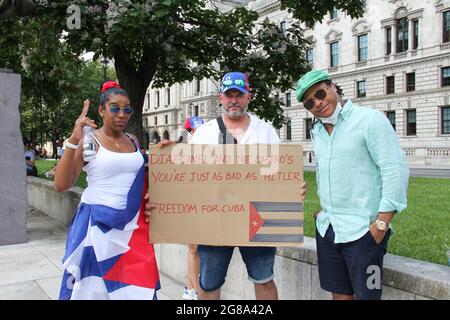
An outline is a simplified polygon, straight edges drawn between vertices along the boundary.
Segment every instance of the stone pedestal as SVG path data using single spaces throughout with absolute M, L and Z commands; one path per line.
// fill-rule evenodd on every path
M 0 245 L 5 245 L 23 243 L 27 241 L 26 225 L 26 215 L 27 203 L 26 186 L 27 182 L 26 177 L 25 163 L 23 141 L 20 129 L 20 117 L 19 108 L 21 80 L 20 75 L 5 71 L 0 69 Z

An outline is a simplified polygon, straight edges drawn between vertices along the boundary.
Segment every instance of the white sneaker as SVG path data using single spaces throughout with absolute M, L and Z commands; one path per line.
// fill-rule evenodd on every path
M 197 291 L 196 293 L 195 289 L 189 289 L 186 287 L 184 287 L 184 291 L 182 297 L 182 299 L 187 300 L 198 300 Z

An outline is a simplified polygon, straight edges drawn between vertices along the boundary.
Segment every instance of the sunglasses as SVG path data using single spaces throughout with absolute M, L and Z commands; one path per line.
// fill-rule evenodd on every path
M 122 108 L 117 106 L 110 106 L 109 111 L 115 116 L 119 114 L 121 110 L 122 110 L 125 115 L 131 115 L 134 111 L 134 109 L 132 107 L 128 106 Z
M 224 84 L 222 85 L 229 86 L 233 84 L 233 83 L 238 86 L 245 86 L 245 84 L 244 80 L 240 79 L 235 79 L 237 80 L 232 81 L 234 80 L 226 80 L 222 82 Z
M 327 91 L 329 88 L 329 87 L 325 89 L 322 89 L 322 88 L 315 91 L 315 93 L 306 100 L 305 100 L 303 104 L 304 106 L 307 110 L 311 110 L 313 108 L 315 99 L 322 100 L 327 96 Z

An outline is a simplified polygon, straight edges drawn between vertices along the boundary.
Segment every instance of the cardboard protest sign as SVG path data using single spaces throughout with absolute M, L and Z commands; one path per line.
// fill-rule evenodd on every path
M 300 185 L 303 180 L 303 154 L 302 147 L 298 145 L 196 145 L 178 144 L 160 149 L 155 146 L 150 147 L 149 164 L 149 187 L 150 201 L 156 204 L 157 208 L 152 211 L 150 218 L 150 242 L 157 243 L 203 244 L 214 245 L 269 246 L 301 246 L 303 242 L 303 204 L 300 200 Z

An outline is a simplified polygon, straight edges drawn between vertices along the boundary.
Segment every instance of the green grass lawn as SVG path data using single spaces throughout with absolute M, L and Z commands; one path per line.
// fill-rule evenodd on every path
M 50 160 L 36 160 L 36 162 L 35 163 L 38 169 L 38 177 L 43 178 L 47 179 L 45 175 L 45 173 L 51 169 L 54 165 L 56 162 L 56 160 L 52 160 L 48 159 Z M 80 175 L 75 184 L 75 186 L 83 188 L 86 188 L 87 184 L 86 179 L 86 172 L 82 171 L 81 171 Z M 48 179 L 53 181 L 53 178 Z
M 394 232 L 389 242 L 388 252 L 394 254 L 440 264 L 447 265 L 447 252 L 450 248 L 450 179 L 428 178 L 411 177 L 409 182 L 408 195 L 408 208 L 394 217 L 393 222 Z M 304 231 L 306 236 L 313 237 L 315 233 L 314 220 L 311 214 L 320 208 L 317 192 L 317 187 L 314 172 L 305 172 L 304 176 L 308 186 L 308 193 L 305 203 L 305 226 Z M 55 161 L 49 160 L 36 160 L 40 178 L 45 178 L 45 172 L 51 169 Z M 75 185 L 84 188 L 86 187 L 86 174 L 83 170 Z
M 388 252 L 394 254 L 431 262 L 440 264 L 447 265 L 447 252 L 450 248 L 450 179 L 410 177 L 408 191 L 408 208 L 395 216 L 392 223 L 394 230 L 389 242 Z M 312 217 L 313 212 L 320 209 L 320 206 L 317 195 L 317 187 L 314 172 L 305 172 L 304 176 L 308 186 L 308 194 L 305 200 L 305 227 L 304 231 L 306 236 L 313 237 L 315 233 L 314 220 Z

